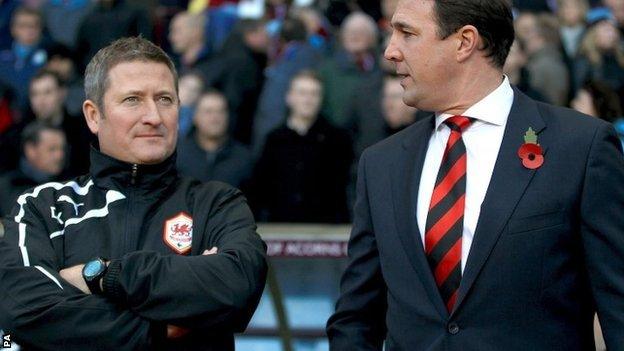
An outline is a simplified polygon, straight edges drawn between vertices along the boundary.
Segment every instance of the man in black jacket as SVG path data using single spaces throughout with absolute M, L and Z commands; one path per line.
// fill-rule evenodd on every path
M 252 199 L 255 200 L 255 209 L 260 220 L 274 222 L 341 223 L 347 223 L 349 219 L 346 195 L 346 190 L 351 164 L 353 160 L 352 142 L 347 132 L 330 124 L 319 112 L 322 103 L 323 87 L 319 77 L 313 71 L 303 70 L 295 75 L 291 81 L 286 100 L 289 111 L 286 122 L 268 134 L 261 156 L 254 171 L 251 188 Z
M 83 108 L 89 129 L 98 136 L 99 149 L 92 148 L 90 174 L 65 183 L 45 183 L 19 196 L 10 218 L 4 222 L 5 234 L 0 244 L 0 325 L 28 350 L 143 350 L 148 349 L 203 350 L 234 350 L 233 333 L 244 330 L 256 307 L 265 283 L 266 269 L 265 246 L 255 231 L 255 223 L 244 198 L 238 190 L 220 183 L 201 183 L 178 177 L 175 167 L 175 148 L 177 133 L 178 101 L 175 68 L 164 52 L 143 38 L 125 38 L 117 41 L 98 52 L 87 67 L 85 83 L 86 97 Z
M 0 176 L 0 217 L 7 215 L 15 203 L 18 196 L 28 189 L 40 184 L 58 179 L 64 165 L 66 141 L 65 133 L 59 128 L 39 121 L 35 121 L 26 126 L 22 133 L 22 155 L 18 168 Z

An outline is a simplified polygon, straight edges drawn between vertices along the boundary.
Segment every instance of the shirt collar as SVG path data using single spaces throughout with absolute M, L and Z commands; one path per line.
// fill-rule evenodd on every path
M 503 81 L 496 89 L 479 101 L 466 110 L 462 115 L 468 117 L 470 117 L 482 122 L 499 126 L 504 125 L 508 116 L 510 110 L 513 103 L 514 93 L 507 76 L 505 74 Z M 442 123 L 453 115 L 445 113 L 441 114 L 436 113 L 435 123 L 436 131 Z

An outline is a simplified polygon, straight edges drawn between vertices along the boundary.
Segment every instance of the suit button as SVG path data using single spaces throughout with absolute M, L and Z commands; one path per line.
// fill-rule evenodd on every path
M 453 335 L 458 334 L 460 329 L 458 324 L 453 322 L 448 325 L 448 329 L 447 329 L 449 333 Z

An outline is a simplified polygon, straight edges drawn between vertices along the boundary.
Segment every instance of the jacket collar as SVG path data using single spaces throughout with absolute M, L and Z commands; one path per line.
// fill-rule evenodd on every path
M 158 164 L 150 165 L 134 164 L 121 161 L 101 152 L 98 147 L 92 145 L 90 153 L 90 173 L 96 186 L 103 188 L 112 188 L 121 190 L 132 189 L 140 191 L 151 192 L 168 188 L 177 178 L 177 171 L 175 166 L 176 158 L 175 152 L 165 160 Z

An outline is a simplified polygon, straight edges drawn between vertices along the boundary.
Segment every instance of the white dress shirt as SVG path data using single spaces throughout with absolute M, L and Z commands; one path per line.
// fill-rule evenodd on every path
M 466 147 L 467 157 L 466 192 L 462 239 L 461 270 L 463 274 L 480 213 L 481 206 L 488 188 L 502 140 L 509 113 L 513 102 L 514 94 L 506 75 L 501 85 L 484 98 L 465 111 L 462 115 L 475 119 L 470 127 L 462 133 L 462 138 Z M 421 176 L 418 196 L 417 219 L 422 241 L 424 247 L 426 222 L 430 202 L 445 147 L 450 134 L 450 128 L 442 122 L 453 115 L 447 114 L 436 114 L 435 129 L 429 141 L 428 147 Z

